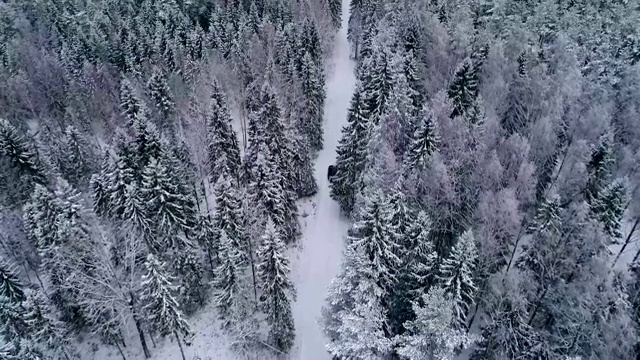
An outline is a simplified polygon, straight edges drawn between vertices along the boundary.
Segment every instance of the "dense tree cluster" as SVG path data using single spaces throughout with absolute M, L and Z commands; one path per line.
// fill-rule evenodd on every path
M 318 192 L 311 161 L 322 147 L 327 50 L 341 22 L 341 1 L 327 0 L 302 3 L 276 0 L 216 1 L 40 1 L 35 3 L 10 0 L 0 5 L 0 79 L 4 85 L 0 91 L 0 299 L 0 358 L 5 359 L 76 359 L 78 341 L 99 341 L 114 348 L 126 360 L 127 347 L 132 345 L 149 359 L 159 338 L 171 337 L 182 350 L 199 331 L 191 326 L 191 316 L 211 301 L 223 327 L 246 350 L 288 352 L 295 337 L 291 308 L 294 294 L 285 247 L 299 241 L 297 200 Z M 126 334 L 135 329 L 135 340 Z
M 639 227 L 638 169 L 640 142 L 638 130 L 638 51 L 640 32 L 632 25 L 640 17 L 640 8 L 630 2 L 498 1 L 404 1 L 352 0 L 348 32 L 352 53 L 357 62 L 357 84 L 337 151 L 336 176 L 332 178 L 331 195 L 353 222 L 347 241 L 342 270 L 331 287 L 321 320 L 329 342 L 327 348 L 334 358 L 452 359 L 466 348 L 472 359 L 633 359 L 638 355 L 638 254 L 632 259 Z

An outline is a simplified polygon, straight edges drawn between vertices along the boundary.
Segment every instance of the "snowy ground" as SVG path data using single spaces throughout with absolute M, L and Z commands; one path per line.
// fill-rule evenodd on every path
M 343 9 L 342 27 L 336 38 L 333 56 L 332 73 L 328 76 L 324 131 L 324 149 L 320 152 L 315 164 L 315 174 L 320 190 L 314 199 L 315 207 L 311 207 L 309 216 L 305 218 L 306 225 L 301 243 L 301 249 L 297 259 L 292 259 L 293 268 L 293 276 L 297 291 L 297 298 L 293 311 L 297 334 L 296 339 L 296 346 L 291 353 L 293 359 L 310 360 L 331 359 L 325 348 L 326 341 L 318 324 L 318 318 L 326 296 L 328 286 L 339 271 L 343 248 L 343 239 L 350 224 L 340 216 L 339 206 L 330 198 L 327 176 L 327 167 L 334 163 L 336 155 L 335 150 L 341 135 L 341 128 L 346 123 L 347 111 L 352 94 L 355 88 L 354 63 L 349 59 L 350 51 L 346 35 L 348 19 L 349 0 L 343 0 Z

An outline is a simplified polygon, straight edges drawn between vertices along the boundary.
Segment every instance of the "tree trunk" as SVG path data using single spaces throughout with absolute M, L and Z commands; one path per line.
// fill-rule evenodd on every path
M 255 266 L 253 256 L 253 252 L 252 248 L 251 239 L 247 238 L 248 247 L 249 253 L 249 259 L 251 264 L 251 268 L 253 281 L 254 299 L 257 308 L 257 302 L 258 304 L 257 297 L 257 286 L 255 270 Z
M 516 254 L 518 248 L 519 242 L 522 237 L 524 227 L 525 229 L 526 220 L 526 216 L 524 217 L 522 221 L 519 232 L 516 238 L 516 240 L 513 247 L 507 267 L 503 278 L 503 284 L 505 280 L 511 267 Z
M 184 353 L 183 348 L 178 335 L 176 331 L 173 331 L 174 335 L 179 346 L 182 357 L 183 360 L 186 360 L 185 354 Z
M 549 288 L 549 286 L 547 286 L 542 293 L 535 306 L 531 316 L 527 324 L 528 324 L 530 327 L 532 323 L 546 295 Z
M 205 201 L 205 204 L 207 212 L 207 216 L 210 221 L 211 219 L 210 211 L 209 207 L 209 203 L 207 193 L 207 187 L 204 181 L 204 176 L 202 182 L 203 193 Z
M 146 359 L 152 357 L 148 348 L 144 334 L 138 314 L 135 305 L 135 299 L 134 294 L 130 291 L 130 305 L 133 315 L 134 322 L 136 327 L 143 350 Z
M 613 269 L 626 248 L 629 245 L 637 227 L 640 222 L 640 217 L 637 217 L 635 221 L 633 226 L 626 238 L 624 244 L 614 260 L 611 268 Z
M 123 352 L 123 351 L 119 344 L 116 341 L 115 345 L 117 348 L 123 360 L 127 360 L 127 359 L 124 353 Z

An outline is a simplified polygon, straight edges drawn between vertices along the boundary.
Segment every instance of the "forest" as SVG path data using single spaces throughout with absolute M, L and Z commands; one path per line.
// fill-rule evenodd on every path
M 638 1 L 503 0 L 6 0 L 0 3 L 0 338 L 0 360 L 186 360 L 243 359 L 366 360 L 637 359 L 640 355 L 640 7 Z M 327 351 L 307 355 L 314 344 Z M 327 179 L 327 160 L 335 167 Z

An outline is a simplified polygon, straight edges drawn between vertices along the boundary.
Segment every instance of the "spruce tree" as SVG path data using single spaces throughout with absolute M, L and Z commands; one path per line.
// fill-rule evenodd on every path
M 369 141 L 369 116 L 359 86 L 352 97 L 348 115 L 348 125 L 342 129 L 342 136 L 336 151 L 337 157 L 335 166 L 336 170 L 336 174 L 331 180 L 331 197 L 339 203 L 342 210 L 346 213 L 350 213 L 353 209 L 358 191 L 357 185 L 366 165 L 367 145 Z
M 450 84 L 447 93 L 452 105 L 452 109 L 451 118 L 461 116 L 467 118 L 476 101 L 478 94 L 478 88 L 479 82 L 477 74 L 474 67 L 469 59 L 465 59 L 465 61 L 458 67 Z
M 313 150 L 318 150 L 322 149 L 323 143 L 323 114 L 325 93 L 321 75 L 321 69 L 318 64 L 312 58 L 309 52 L 305 52 L 301 61 L 301 70 L 300 74 L 303 93 L 306 99 L 305 116 L 300 120 L 302 121 L 301 128 L 308 140 L 310 145 Z
M 396 234 L 393 229 L 392 220 L 388 208 L 388 201 L 380 191 L 375 191 L 370 194 L 365 195 L 364 206 L 359 212 L 358 219 L 353 225 L 347 238 L 347 243 L 351 244 L 357 249 L 361 249 L 372 263 L 373 269 L 378 286 L 385 292 L 385 296 L 390 295 L 395 281 L 397 272 L 400 267 L 401 261 L 398 257 L 399 245 L 395 242 Z
M 425 109 L 421 115 L 416 128 L 410 141 L 410 144 L 406 156 L 406 165 L 411 169 L 424 169 L 431 155 L 437 150 L 440 139 L 436 131 L 435 125 L 432 112 L 427 109 Z
M 614 242 L 618 241 L 622 236 L 621 229 L 621 223 L 625 209 L 626 195 L 626 189 L 624 183 L 621 181 L 614 181 L 602 191 L 602 193 L 594 210 L 603 226 L 606 234 L 610 236 Z
M 331 355 L 337 358 L 356 358 L 360 359 L 379 358 L 389 354 L 392 343 L 386 336 L 385 330 L 386 310 L 382 303 L 384 292 L 377 283 L 377 271 L 365 251 L 348 244 L 345 253 L 341 273 L 331 285 L 328 292 L 327 304 L 322 310 L 321 324 L 324 332 L 328 339 L 327 349 Z
M 221 231 L 220 237 L 221 259 L 219 266 L 215 269 L 214 286 L 217 291 L 215 297 L 215 303 L 226 326 L 231 325 L 246 309 L 248 299 L 246 289 L 246 279 L 244 278 L 246 271 L 246 265 L 243 260 L 243 253 L 230 238 L 225 231 Z
M 205 278 L 204 270 L 201 264 L 199 256 L 196 247 L 189 242 L 185 241 L 188 245 L 175 254 L 172 266 L 174 270 L 176 278 L 178 281 L 178 300 L 181 305 L 184 313 L 191 314 L 206 303 L 209 286 Z
M 287 151 L 292 167 L 292 181 L 294 188 L 294 190 L 298 198 L 308 197 L 316 194 L 318 190 L 318 185 L 314 175 L 313 162 L 310 155 L 311 151 L 305 138 L 297 131 L 293 129 L 289 129 L 288 136 L 291 139 L 292 145 L 291 151 Z
M 0 332 L 4 334 L 5 339 L 8 341 L 13 341 L 24 338 L 28 338 L 30 336 L 29 332 L 29 328 L 25 320 L 25 309 L 19 304 L 2 295 L 0 297 L 0 322 L 3 326 Z
M 187 338 L 191 336 L 191 329 L 184 316 L 176 297 L 176 288 L 172 283 L 173 280 L 166 271 L 164 263 L 160 262 L 155 256 L 149 254 L 145 262 L 146 273 L 142 277 L 141 285 L 142 289 L 140 300 L 144 305 L 144 310 L 155 331 L 164 337 L 173 334 L 180 347 L 183 360 L 186 360 L 182 347 L 180 336 Z
M 74 126 L 68 126 L 65 130 L 61 143 L 60 156 L 59 162 L 62 173 L 67 180 L 75 186 L 84 186 L 89 179 L 90 174 L 94 171 L 96 161 L 92 146 L 86 138 Z
M 162 243 L 159 249 L 164 249 L 171 248 L 176 249 L 184 246 L 177 235 L 182 234 L 191 230 L 195 215 L 194 210 L 185 195 L 181 193 L 178 185 L 174 183 L 164 163 L 152 158 L 149 163 L 144 169 L 142 175 L 142 181 L 140 191 L 146 205 L 146 210 L 147 214 L 152 214 L 152 224 L 156 235 L 163 237 Z
M 0 191 L 1 199 L 5 206 L 11 207 L 22 206 L 27 200 L 33 189 L 35 184 L 47 185 L 47 180 L 45 170 L 36 153 L 19 134 L 16 128 L 6 120 L 0 118 L 0 167 L 2 167 L 2 171 L 0 171 Z
M 165 123 L 169 120 L 169 116 L 174 112 L 174 103 L 172 99 L 172 95 L 168 85 L 166 76 L 160 68 L 154 67 L 152 74 L 147 84 L 148 92 L 149 96 L 158 110 L 160 111 L 164 118 L 164 124 L 168 126 L 171 124 Z
M 222 238 L 223 233 L 233 245 L 234 249 L 238 250 L 241 262 L 246 264 L 248 260 L 248 255 L 247 242 L 249 241 L 244 226 L 244 215 L 242 211 L 242 199 L 237 185 L 226 172 L 223 172 L 216 183 L 214 190 L 216 198 L 216 207 L 213 219 L 213 226 Z
M 143 105 L 140 100 L 136 94 L 133 86 L 129 80 L 124 77 L 121 82 L 120 89 L 120 107 L 122 111 L 122 114 L 128 122 L 129 124 L 133 124 L 134 119 L 138 117 L 144 109 L 143 110 Z
M 27 299 L 23 306 L 26 310 L 25 317 L 25 322 L 30 330 L 31 336 L 34 341 L 45 346 L 48 349 L 58 354 L 67 359 L 71 359 L 74 352 L 69 335 L 69 330 L 66 325 L 55 317 L 55 313 L 42 292 L 35 290 L 29 290 Z
M 402 264 L 398 274 L 398 279 L 393 289 L 391 304 L 389 308 L 389 321 L 392 334 L 401 334 L 405 332 L 404 324 L 408 321 L 413 320 L 415 316 L 411 303 L 420 300 L 420 295 L 427 292 L 435 276 L 437 268 L 437 254 L 434 250 L 433 244 L 430 238 L 431 222 L 424 211 L 420 211 L 407 227 L 401 256 Z
M 456 324 L 455 304 L 444 289 L 436 287 L 423 295 L 421 301 L 423 305 L 417 302 L 413 302 L 413 310 L 416 315 L 415 319 L 405 324 L 408 334 L 397 337 L 398 346 L 398 354 L 404 358 L 409 359 L 453 359 L 458 351 L 462 348 L 466 348 L 479 340 L 479 336 L 467 334 L 465 330 L 457 329 Z
M 22 283 L 18 276 L 18 272 L 16 267 L 6 259 L 0 258 L 0 296 L 3 296 L 14 302 L 19 303 L 25 300 L 25 295 Z
M 466 230 L 458 239 L 457 244 L 453 247 L 449 258 L 443 260 L 440 266 L 437 278 L 440 285 L 451 298 L 454 303 L 454 310 L 455 320 L 458 328 L 462 329 L 466 328 L 466 323 L 468 311 L 475 301 L 475 295 L 477 288 L 474 282 L 474 274 L 477 258 L 478 257 L 476 247 L 474 236 L 471 230 Z
M 365 60 L 363 71 L 366 75 L 362 77 L 363 81 L 363 95 L 368 110 L 372 120 L 377 123 L 379 119 L 385 112 L 389 98 L 392 95 L 394 82 L 389 51 L 384 44 L 376 43 L 373 49 L 373 53 L 370 59 Z
M 257 254 L 258 261 L 257 266 L 257 276 L 259 283 L 261 307 L 267 316 L 267 321 L 270 327 L 269 336 L 272 343 L 279 351 L 287 352 L 292 346 L 295 335 L 295 331 L 291 308 L 291 303 L 295 298 L 295 288 L 289 277 L 290 273 L 289 262 L 285 254 L 285 245 L 272 220 L 268 219 L 266 225 Z
M 342 1 L 340 0 L 328 0 L 329 6 L 329 11 L 331 16 L 332 24 L 337 30 L 341 27 L 342 9 Z
M 225 169 L 234 179 L 239 179 L 241 165 L 240 152 L 237 140 L 237 136 L 231 126 L 231 120 L 225 97 L 222 91 L 215 82 L 212 87 L 212 96 L 210 108 L 207 114 L 207 133 L 209 170 L 214 182 Z

